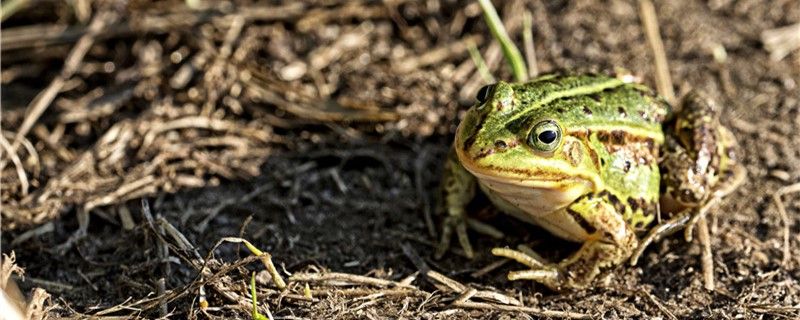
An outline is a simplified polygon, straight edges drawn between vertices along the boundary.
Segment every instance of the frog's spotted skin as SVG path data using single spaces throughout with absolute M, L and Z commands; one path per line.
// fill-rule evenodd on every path
M 717 117 L 706 119 L 699 113 L 691 120 L 674 122 L 676 130 L 685 134 L 665 137 L 661 124 L 671 115 L 669 106 L 645 87 L 609 77 L 590 75 L 558 76 L 552 75 L 538 78 L 528 83 L 514 84 L 500 82 L 479 92 L 479 103 L 468 111 L 457 132 L 444 177 L 445 203 L 449 213 L 437 255 L 444 254 L 454 228 L 468 256 L 473 254 L 466 233 L 465 206 L 472 197 L 476 184 L 501 210 L 528 222 L 534 223 L 563 238 L 584 244 L 578 252 L 558 264 L 547 264 L 510 249 L 495 249 L 493 253 L 511 258 L 530 266 L 531 270 L 508 274 L 510 279 L 533 279 L 556 289 L 585 287 L 603 270 L 618 265 L 630 257 L 638 246 L 637 231 L 644 231 L 658 214 L 661 183 L 659 153 L 665 143 L 674 147 L 676 163 L 688 159 L 695 169 L 708 173 L 715 160 L 705 156 L 709 151 L 716 155 L 725 148 L 715 149 L 719 139 L 702 139 L 709 126 L 705 125 L 689 133 L 681 127 L 695 128 L 697 123 L 715 123 Z M 706 184 L 705 189 L 686 179 L 681 167 L 669 172 L 674 176 L 670 190 L 691 191 L 692 196 L 704 198 L 684 206 L 693 207 L 704 201 L 719 179 L 713 173 L 702 179 Z M 716 161 L 725 161 L 727 155 L 722 152 Z

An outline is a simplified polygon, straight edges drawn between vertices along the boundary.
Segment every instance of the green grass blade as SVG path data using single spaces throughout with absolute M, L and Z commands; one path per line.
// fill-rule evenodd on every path
M 501 45 L 505 57 L 512 69 L 516 81 L 521 82 L 527 80 L 527 69 L 523 58 L 519 50 L 509 37 L 505 28 L 502 22 L 490 0 L 477 0 L 482 9 L 484 14 L 484 17 L 494 37 Z
M 255 286 L 255 273 L 254 271 L 251 275 L 250 288 L 252 300 L 253 308 L 252 316 L 254 320 L 272 320 L 267 317 L 259 313 L 257 309 L 257 294 Z

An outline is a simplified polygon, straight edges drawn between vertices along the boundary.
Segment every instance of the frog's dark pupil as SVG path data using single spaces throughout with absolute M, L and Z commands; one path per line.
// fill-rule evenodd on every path
M 493 85 L 489 85 L 482 87 L 478 92 L 476 97 L 478 101 L 482 103 L 486 101 L 489 97 L 489 94 L 491 90 L 492 86 Z
M 546 144 L 550 144 L 550 143 L 554 142 L 557 137 L 557 133 L 553 130 L 547 130 L 540 133 L 539 133 L 538 137 L 540 141 Z

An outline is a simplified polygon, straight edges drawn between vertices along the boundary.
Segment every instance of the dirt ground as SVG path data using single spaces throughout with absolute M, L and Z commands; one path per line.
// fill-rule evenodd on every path
M 316 1 L 292 2 L 213 1 L 186 8 L 196 1 L 78 1 L 43 2 L 23 8 L 2 23 L 2 135 L 12 145 L 23 128 L 15 163 L 3 151 L 2 192 L 2 253 L 13 252 L 26 277 L 17 281 L 26 293 L 38 286 L 51 295 L 45 303 L 50 317 L 114 316 L 188 318 L 250 318 L 250 273 L 255 270 L 261 314 L 269 310 L 276 319 L 325 318 L 525 319 L 530 318 L 654 318 L 775 319 L 800 317 L 800 193 L 783 195 L 784 216 L 773 198 L 780 189 L 800 182 L 800 50 L 778 58 L 768 31 L 800 22 L 798 0 L 696 1 L 656 1 L 656 12 L 677 95 L 699 87 L 725 107 L 722 122 L 732 129 L 743 148 L 742 161 L 749 171 L 746 184 L 721 203 L 710 223 L 716 290 L 703 290 L 700 245 L 675 234 L 648 249 L 636 267 L 622 266 L 586 291 L 558 294 L 534 283 L 505 281 L 506 273 L 521 267 L 490 256 L 491 247 L 526 243 L 555 260 L 576 248 L 537 228 L 494 213 L 484 199 L 470 208 L 508 234 L 503 240 L 472 236 L 479 257 L 471 261 L 453 252 L 440 261 L 432 258 L 435 239 L 425 218 L 434 211 L 442 162 L 459 119 L 484 81 L 469 56 L 468 47 L 477 46 L 497 80 L 513 78 L 473 1 Z M 564 70 L 610 72 L 622 67 L 654 87 L 653 53 L 646 41 L 637 1 L 529 1 L 495 2 L 512 37 L 521 47 L 525 13 L 530 11 L 537 70 L 542 73 Z M 288 290 L 278 290 L 263 266 L 238 244 L 216 244 L 225 237 L 243 237 L 270 254 L 279 271 L 289 281 Z M 38 117 L 25 110 L 43 102 L 46 108 Z M 201 285 L 210 306 L 201 311 Z M 26 113 L 35 122 L 25 130 Z

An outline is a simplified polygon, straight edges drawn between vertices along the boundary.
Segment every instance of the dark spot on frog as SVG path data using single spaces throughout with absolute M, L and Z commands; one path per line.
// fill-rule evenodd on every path
M 487 150 L 483 148 L 481 148 L 480 152 L 476 155 L 475 155 L 474 159 L 480 159 L 495 153 L 495 149 L 489 149 Z
M 611 136 L 612 138 L 611 143 L 614 144 L 621 145 L 625 143 L 625 139 L 626 133 L 622 130 L 614 130 L 612 131 L 611 132 Z
M 556 109 L 557 113 L 561 114 L 565 113 L 565 110 L 562 108 L 558 108 Z
M 652 155 L 655 157 L 658 157 L 658 151 L 659 151 L 656 147 L 654 140 L 651 138 L 646 138 L 643 143 L 644 143 L 646 148 L 650 153 Z M 649 164 L 649 160 L 648 163 L 646 164 Z
M 596 94 L 592 94 L 588 95 L 589 98 L 599 103 L 601 102 L 602 98 L 599 94 L 595 93 Z
M 623 168 L 624 172 L 628 173 L 631 167 L 631 162 L 628 160 L 626 160 Z
M 634 211 L 638 210 L 641 206 L 639 200 L 635 199 L 631 197 L 632 198 L 628 198 L 627 201 L 632 211 Z
M 626 111 L 622 106 L 619 106 L 617 111 L 618 111 L 621 117 L 625 117 L 627 116 L 627 112 Z
M 517 132 L 521 130 L 526 125 L 526 121 L 530 121 L 530 118 L 526 117 L 522 117 L 515 119 L 507 123 L 506 123 L 505 127 L 508 131 L 513 132 Z
M 606 164 L 606 163 L 605 159 L 601 158 L 600 161 L 601 166 L 605 166 Z
M 605 191 L 601 191 L 599 195 L 607 200 L 614 207 L 617 212 L 621 214 L 625 212 L 625 208 L 624 204 L 620 201 L 618 197 L 613 194 L 609 193 L 608 191 L 604 190 Z
M 582 110 L 583 110 L 583 112 L 587 115 L 592 115 L 592 112 L 588 107 L 584 106 Z
M 660 209 L 660 205 L 656 202 L 648 201 L 643 200 L 645 199 L 641 199 L 642 213 L 644 217 L 649 217 L 655 215 L 660 215 L 659 213 Z
M 508 145 L 507 144 L 505 141 L 501 140 L 496 140 L 494 144 L 496 148 L 502 150 L 506 149 Z
M 596 230 L 586 219 L 577 212 L 572 209 L 568 208 L 566 209 L 567 213 L 572 217 L 574 221 L 578 223 L 581 227 L 583 229 L 588 233 L 590 234 L 595 232 Z
M 644 222 L 642 221 L 638 221 L 634 224 L 633 228 L 636 229 L 642 229 L 644 225 Z

